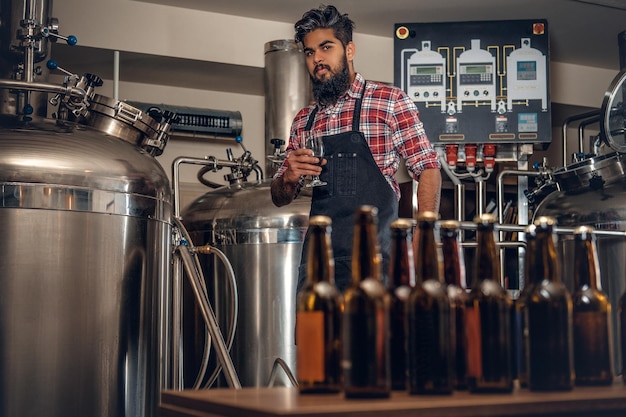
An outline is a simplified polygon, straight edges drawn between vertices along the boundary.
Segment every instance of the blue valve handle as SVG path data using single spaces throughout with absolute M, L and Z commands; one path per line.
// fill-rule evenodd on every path
M 58 70 L 66 74 L 67 75 L 71 76 L 74 75 L 70 72 L 58 66 L 57 62 L 54 60 L 51 59 L 47 61 L 46 65 L 48 69 L 53 70 Z
M 65 40 L 68 45 L 72 46 L 76 45 L 78 41 L 76 36 L 72 35 L 70 35 L 66 37 L 50 31 L 48 27 L 44 27 L 41 32 L 44 37 L 53 36 L 53 37 Z

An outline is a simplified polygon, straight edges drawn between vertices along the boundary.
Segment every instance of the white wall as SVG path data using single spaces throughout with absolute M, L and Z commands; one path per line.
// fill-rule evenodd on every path
M 257 67 L 262 68 L 264 64 L 263 48 L 266 42 L 277 39 L 293 38 L 292 24 L 232 16 L 129 0 L 58 0 L 54 2 L 53 16 L 59 19 L 60 33 L 76 35 L 83 46 Z M 264 129 L 264 98 L 257 96 L 121 82 L 119 92 L 119 100 L 131 100 L 227 110 L 237 110 L 242 112 L 244 143 L 258 160 L 265 158 Z M 589 107 L 599 107 L 605 90 L 616 74 L 609 70 L 551 62 L 552 102 Z M 393 38 L 354 34 L 357 47 L 356 67 L 366 78 L 389 83 L 393 83 Z M 179 156 L 201 157 L 207 155 L 223 158 L 228 145 L 178 140 L 173 140 L 168 145 L 164 154 L 158 159 L 169 174 L 173 158 Z M 182 180 L 194 189 L 196 168 L 183 171 Z M 99 94 L 112 96 L 112 90 L 103 89 Z M 215 177 L 219 182 L 227 172 L 219 172 Z M 239 156 L 239 148 L 233 142 L 233 153 Z

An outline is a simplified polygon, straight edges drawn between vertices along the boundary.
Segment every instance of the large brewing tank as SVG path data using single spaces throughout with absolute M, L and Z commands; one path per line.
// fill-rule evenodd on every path
M 291 372 L 295 371 L 295 304 L 298 269 L 304 235 L 307 229 L 311 197 L 304 192 L 291 204 L 277 209 L 271 201 L 270 189 L 271 177 L 283 157 L 271 142 L 275 139 L 282 140 L 282 151 L 288 142 L 291 122 L 299 110 L 309 104 L 311 95 L 309 79 L 302 50 L 293 40 L 278 40 L 265 43 L 265 130 L 267 150 L 266 180 L 257 182 L 231 181 L 230 185 L 210 191 L 193 202 L 182 211 L 182 220 L 196 246 L 210 244 L 224 252 L 232 264 L 239 295 L 238 321 L 231 351 L 231 356 L 242 386 L 267 386 L 276 359 L 282 359 Z M 218 317 L 222 329 L 228 329 L 232 315 L 232 295 L 228 293 L 227 274 L 220 262 L 216 266 L 212 256 L 201 255 L 201 261 Z M 202 341 L 198 342 L 194 335 L 198 331 L 193 331 L 184 336 L 186 342 L 198 344 L 196 351 L 202 350 Z M 276 384 L 289 385 L 291 380 L 283 373 L 277 372 Z M 186 369 L 194 356 L 188 354 L 184 361 Z
M 64 127 L 48 121 L 0 131 L 0 228 L 4 237 L 0 244 L 0 374 L 0 416 L 39 416 L 142 417 L 155 416 L 160 387 L 159 331 L 163 289 L 170 265 L 170 247 L 171 194 L 167 176 L 156 160 L 134 144 L 83 126 Z
M 619 73 L 609 88 L 602 105 L 601 135 L 605 142 L 615 151 L 586 159 L 556 170 L 552 176 L 560 189 L 550 194 L 540 203 L 535 212 L 535 217 L 545 215 L 555 217 L 559 227 L 575 227 L 579 225 L 589 225 L 598 230 L 609 231 L 626 231 L 626 153 L 625 119 L 622 101 L 624 96 L 623 84 L 626 79 L 626 73 Z M 618 323 L 618 300 L 626 289 L 626 238 L 622 236 L 598 235 L 597 246 L 602 288 L 609 296 L 613 309 L 613 328 L 615 369 L 616 373 L 621 372 L 621 359 L 619 354 Z M 574 288 L 574 249 L 573 234 L 559 234 L 558 247 L 562 261 L 562 276 L 571 292 Z
M 223 187 L 207 193 L 194 201 L 182 211 L 182 221 L 196 246 L 209 244 L 224 252 L 232 264 L 237 286 L 239 310 L 237 326 L 231 352 L 231 356 L 242 386 L 264 386 L 268 383 L 274 362 L 279 357 L 289 366 L 291 371 L 295 371 L 295 302 L 299 260 L 304 236 L 307 231 L 311 197 L 301 196 L 290 205 L 278 208 L 272 204 L 270 192 L 270 180 Z M 232 303 L 226 279 L 227 273 L 222 264 L 214 262 L 210 255 L 200 255 L 201 262 L 216 313 L 222 329 L 228 329 Z M 278 374 L 277 383 L 285 385 L 290 384 L 284 374 Z

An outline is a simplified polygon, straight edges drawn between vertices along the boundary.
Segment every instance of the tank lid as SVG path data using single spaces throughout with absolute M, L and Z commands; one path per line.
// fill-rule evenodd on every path
M 264 48 L 264 53 L 274 52 L 279 51 L 302 51 L 301 46 L 292 39 L 284 39 L 280 40 L 276 40 L 265 43 Z
M 118 138 L 101 133 L 84 126 L 60 126 L 49 120 L 47 125 L 14 129 L 3 129 L 0 133 L 0 183 L 43 184 L 138 195 L 170 201 L 171 195 L 168 177 L 160 164 L 144 150 Z

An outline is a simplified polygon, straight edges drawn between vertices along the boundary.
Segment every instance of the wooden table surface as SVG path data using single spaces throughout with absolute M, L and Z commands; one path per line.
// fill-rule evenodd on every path
M 589 416 L 626 417 L 626 386 L 619 380 L 609 387 L 576 387 L 570 392 L 530 392 L 526 389 L 516 389 L 510 394 L 472 394 L 462 391 L 446 396 L 413 396 L 403 392 L 393 392 L 390 399 L 346 400 L 342 394 L 299 394 L 297 389 L 281 387 L 273 388 L 215 389 L 199 391 L 163 391 L 160 409 L 161 417 L 308 417 L 316 416 L 331 417 L 435 417 L 452 416 L 457 417 L 528 416 Z

